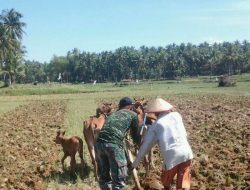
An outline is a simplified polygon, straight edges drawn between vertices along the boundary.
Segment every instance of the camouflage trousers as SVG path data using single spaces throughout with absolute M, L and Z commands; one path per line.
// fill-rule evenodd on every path
M 102 190 L 106 190 L 112 188 L 112 190 L 118 190 L 124 189 L 127 176 L 127 162 L 126 158 L 125 151 L 124 149 L 115 144 L 109 143 L 103 143 L 97 142 L 95 146 L 97 163 L 98 165 L 99 185 Z

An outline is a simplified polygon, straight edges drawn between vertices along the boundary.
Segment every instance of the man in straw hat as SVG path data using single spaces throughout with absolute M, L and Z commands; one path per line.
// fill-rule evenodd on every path
M 173 111 L 173 106 L 161 98 L 157 98 L 151 101 L 150 101 L 146 110 L 147 113 L 155 113 L 157 119 L 149 129 L 147 133 L 141 146 L 137 156 L 132 165 L 132 168 L 136 168 L 147 152 L 157 143 L 160 148 L 161 154 L 164 160 L 163 165 L 163 171 L 161 177 L 161 179 L 165 189 L 171 189 L 171 184 L 176 174 L 177 174 L 176 189 L 190 189 L 190 182 L 191 184 L 190 173 L 191 161 L 193 158 L 193 154 L 190 146 L 187 139 L 187 135 L 182 119 L 181 115 L 177 112 Z

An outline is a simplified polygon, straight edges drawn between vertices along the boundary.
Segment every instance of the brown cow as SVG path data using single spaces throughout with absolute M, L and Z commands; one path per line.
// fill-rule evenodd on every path
M 96 110 L 96 116 L 92 116 L 87 119 L 88 120 L 83 121 L 83 132 L 86 143 L 87 144 L 91 159 L 94 169 L 94 175 L 96 180 L 98 179 L 97 176 L 97 165 L 95 157 L 95 154 L 94 145 L 96 141 L 98 135 L 105 122 L 107 115 L 111 113 L 113 109 L 112 104 L 113 103 L 102 103 Z
M 144 111 L 144 107 L 147 105 L 147 101 L 142 98 L 137 98 L 139 99 L 134 98 L 135 102 L 133 107 L 133 111 L 135 111 L 138 115 L 138 117 L 139 123 L 144 125 L 142 130 L 140 134 L 141 134 L 141 142 L 143 142 L 143 138 L 146 133 L 147 129 L 146 126 L 148 125 L 152 125 L 152 124 L 156 119 L 156 117 L 154 113 L 147 113 L 147 115 Z M 150 169 L 154 168 L 153 157 L 153 151 L 152 148 L 146 156 L 145 156 L 144 160 L 144 164 L 146 172 L 147 173 Z
M 61 161 L 63 169 L 64 170 L 65 170 L 64 165 L 64 160 L 69 156 L 71 157 L 70 168 L 72 175 L 75 170 L 76 163 L 75 156 L 78 151 L 79 155 L 79 156 L 81 160 L 81 165 L 83 169 L 85 164 L 83 158 L 83 142 L 81 138 L 77 136 L 73 136 L 69 138 L 65 137 L 65 131 L 59 131 L 61 130 L 57 131 L 57 135 L 55 139 L 55 143 L 57 144 L 61 144 L 63 148 L 64 155 Z

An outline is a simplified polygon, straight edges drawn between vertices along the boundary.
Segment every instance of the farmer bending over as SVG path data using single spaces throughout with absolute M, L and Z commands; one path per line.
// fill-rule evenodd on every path
M 182 119 L 181 115 L 177 112 L 173 111 L 173 106 L 161 98 L 157 98 L 149 103 L 146 112 L 156 114 L 157 119 L 149 129 L 140 148 L 137 156 L 132 165 L 132 168 L 136 168 L 145 155 L 156 143 L 159 145 L 161 154 L 164 160 L 162 173 L 161 178 L 163 184 L 165 189 L 171 189 L 171 184 L 175 175 L 177 175 L 176 189 L 190 189 L 190 182 L 191 184 L 190 173 L 191 161 L 193 158 L 193 154 L 190 146 L 187 139 L 187 135 Z

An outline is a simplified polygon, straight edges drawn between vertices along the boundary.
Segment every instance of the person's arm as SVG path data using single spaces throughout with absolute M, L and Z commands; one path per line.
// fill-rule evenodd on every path
M 136 158 L 133 163 L 132 166 L 134 168 L 139 167 L 137 166 L 141 163 L 140 162 L 149 151 L 156 143 L 157 142 L 156 133 L 154 129 L 157 126 L 153 125 L 152 125 L 146 133 L 145 138 L 144 136 L 143 142 L 136 157 Z
M 136 115 L 132 121 L 131 125 L 130 129 L 131 127 L 131 132 L 130 132 L 134 143 L 138 145 L 139 146 L 141 142 L 140 128 L 138 123 L 138 119 Z

